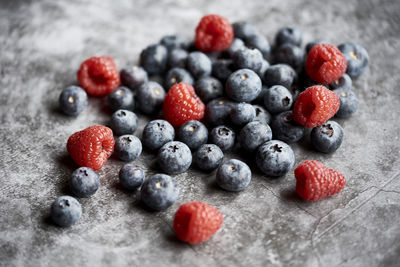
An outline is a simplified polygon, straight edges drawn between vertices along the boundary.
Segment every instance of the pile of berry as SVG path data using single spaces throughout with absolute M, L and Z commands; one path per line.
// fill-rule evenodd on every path
M 59 101 L 61 109 L 68 115 L 78 115 L 87 105 L 87 94 L 94 96 L 107 96 L 109 106 L 113 113 L 110 122 L 111 129 L 104 126 L 91 126 L 70 136 L 67 143 L 67 150 L 74 161 L 81 167 L 73 172 L 70 183 L 71 192 L 78 197 L 88 197 L 96 192 L 100 184 L 97 172 L 114 152 L 121 161 L 131 162 L 138 158 L 142 151 L 142 144 L 147 149 L 156 153 L 158 165 L 165 174 L 157 174 L 145 179 L 145 172 L 139 167 L 130 163 L 123 166 L 119 173 L 120 183 L 128 190 L 140 189 L 142 203 L 157 211 L 165 210 L 173 204 L 179 195 L 179 186 L 171 176 L 187 171 L 193 162 L 199 169 L 208 172 L 216 170 L 216 182 L 223 189 L 229 191 L 242 191 L 250 184 L 252 174 L 248 164 L 236 159 L 224 161 L 224 153 L 239 144 L 238 151 L 252 155 L 259 169 L 267 176 L 283 176 L 294 168 L 295 156 L 289 144 L 300 140 L 307 132 L 306 127 L 313 128 L 310 135 L 311 143 L 316 150 L 325 153 L 332 153 L 340 147 L 344 134 L 343 129 L 337 122 L 330 120 L 333 116 L 345 118 L 353 114 L 358 107 L 358 100 L 352 89 L 352 79 L 357 79 L 366 69 L 369 59 L 366 50 L 358 44 L 346 43 L 337 46 L 318 40 L 307 44 L 305 50 L 301 48 L 302 34 L 297 28 L 287 27 L 278 30 L 272 50 L 267 39 L 250 24 L 245 22 L 229 23 L 227 19 L 218 15 L 206 15 L 197 25 L 194 43 L 188 43 L 178 35 L 166 36 L 158 43 L 145 47 L 140 56 L 140 66 L 124 68 L 119 72 L 112 58 L 106 56 L 89 58 L 81 64 L 77 75 L 80 87 L 70 86 L 62 92 Z M 176 212 L 173 226 L 178 238 L 192 244 L 199 243 L 211 237 L 222 225 L 222 215 L 217 209 L 202 202 L 186 202 Z M 304 200 L 315 201 L 337 193 L 344 188 L 346 181 L 342 174 L 325 166 L 320 161 L 304 161 L 295 169 L 296 191 Z M 79 202 L 72 197 L 62 196 L 52 204 L 52 215 L 54 222 L 61 226 L 69 226 L 77 222 L 82 212 Z M 138 118 L 134 111 L 146 114 L 152 114 L 156 119 L 149 122 L 144 128 L 141 140 L 132 134 L 137 130 Z M 164 77 L 163 84 L 150 80 L 156 75 Z

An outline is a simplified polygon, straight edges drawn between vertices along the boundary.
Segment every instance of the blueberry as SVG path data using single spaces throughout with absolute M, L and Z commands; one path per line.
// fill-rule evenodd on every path
M 289 89 L 292 85 L 295 80 L 296 76 L 296 72 L 295 71 L 291 66 L 284 64 L 278 64 L 270 66 L 266 71 L 265 71 L 263 79 L 266 86 L 270 87 L 274 85 L 280 85 L 284 86 Z
M 107 98 L 108 98 L 108 104 L 110 108 L 113 112 L 120 109 L 133 110 L 135 104 L 134 99 L 134 95 L 130 89 L 126 87 L 119 87 L 110 93 Z
M 212 100 L 206 105 L 205 116 L 205 121 L 212 126 L 217 126 L 229 122 L 230 114 L 232 108 L 233 108 L 234 104 L 232 101 L 226 98 L 219 98 Z
M 290 65 L 293 69 L 297 70 L 303 67 L 304 57 L 304 51 L 299 47 L 289 43 L 287 43 L 282 45 L 274 51 L 274 62 L 277 63 L 282 63 Z
M 313 47 L 318 44 L 325 43 L 325 44 L 329 44 L 329 42 L 324 40 L 318 40 L 320 39 L 316 40 L 315 40 L 311 42 L 307 43 L 305 48 L 307 55 L 312 48 Z
M 267 86 L 263 85 L 261 90 L 259 94 L 255 100 L 254 102 L 259 104 L 264 105 L 264 97 L 266 93 L 269 88 Z
M 64 227 L 69 227 L 73 225 L 78 221 L 82 214 L 82 209 L 80 204 L 75 198 L 68 196 L 60 196 L 52 203 L 51 210 L 51 215 L 53 222 L 59 226 Z
M 224 155 L 222 151 L 217 145 L 213 144 L 204 144 L 199 147 L 199 149 L 194 152 L 193 157 L 193 162 L 202 170 L 207 171 L 211 171 L 215 169 L 220 166 L 224 157 Z
M 270 113 L 261 106 L 259 105 L 253 105 L 254 109 L 255 107 L 256 115 L 253 121 L 258 121 L 264 124 L 269 124 L 271 119 L 271 117 Z
M 230 114 L 231 121 L 235 124 L 241 126 L 246 124 L 252 121 L 255 117 L 256 113 L 255 108 L 250 104 L 246 103 L 242 102 L 244 103 L 239 103 L 232 108 Z
M 256 163 L 260 170 L 265 174 L 269 176 L 281 176 L 287 173 L 293 168 L 295 160 L 295 156 L 293 151 L 290 146 L 285 143 L 281 141 L 275 140 L 270 141 L 266 142 L 259 147 L 256 154 Z
M 192 162 L 192 155 L 189 147 L 185 144 L 179 141 L 172 141 L 163 145 L 160 149 L 157 156 L 157 161 L 161 169 L 168 174 L 179 174 L 185 172 L 190 166 Z
M 195 120 L 191 120 L 183 124 L 179 129 L 177 133 L 177 139 L 182 142 L 186 144 L 189 148 L 194 150 L 196 149 L 207 142 L 208 138 L 208 131 L 204 124 L 200 122 Z
M 244 39 L 248 36 L 250 36 L 258 33 L 255 27 L 251 24 L 245 21 L 239 21 L 232 24 L 234 31 L 234 36 L 237 38 Z
M 261 123 L 257 121 L 255 122 L 251 122 L 247 124 L 241 129 L 239 137 L 240 143 L 242 148 L 248 152 L 252 152 L 256 150 L 260 145 L 272 139 L 272 132 L 270 127 L 266 124 Z
M 353 113 L 355 113 L 358 107 L 358 99 L 354 92 L 355 91 L 342 89 L 340 88 L 341 89 L 332 90 L 339 95 L 340 102 L 340 106 L 339 109 L 335 115 L 337 117 L 342 118 L 346 118 L 350 117 Z
M 263 80 L 264 75 L 266 71 L 269 67 L 270 65 L 268 61 L 264 60 L 262 62 L 262 66 L 260 70 L 257 73 L 261 80 L 262 78 Z
M 135 136 L 131 135 L 124 135 L 119 137 L 116 141 L 115 146 L 115 151 L 119 159 L 123 161 L 132 161 L 139 157 L 142 151 L 142 145 L 140 139 Z
M 196 81 L 195 85 L 195 89 L 196 93 L 204 103 L 206 103 L 213 99 L 220 97 L 224 94 L 224 90 L 223 86 L 219 80 L 212 77 L 203 77 Z
M 167 62 L 168 52 L 167 48 L 165 46 L 157 44 L 154 44 L 149 46 L 141 52 L 140 57 L 140 63 L 143 67 L 148 73 L 150 75 L 156 75 L 161 74 L 165 71 Z
M 234 38 L 231 44 L 227 50 L 226 51 L 226 52 L 230 58 L 232 58 L 235 52 L 236 52 L 241 49 L 245 47 L 245 44 L 242 39 L 236 38 Z
M 252 34 L 254 35 L 247 36 L 245 39 L 246 46 L 250 48 L 255 48 L 259 50 L 262 54 L 265 59 L 268 59 L 270 54 L 270 45 L 268 41 L 263 35 L 259 34 Z
M 230 75 L 226 83 L 226 92 L 229 97 L 236 101 L 241 102 L 249 102 L 255 99 L 261 91 L 262 85 L 261 79 L 259 77 L 255 72 L 249 69 L 239 69 Z
M 222 151 L 226 151 L 232 149 L 235 144 L 235 139 L 236 135 L 234 131 L 230 128 L 226 126 L 223 125 L 213 128 L 210 134 L 210 141 L 220 147 Z
M 346 72 L 352 79 L 356 79 L 362 74 L 363 74 L 367 67 L 369 62 L 369 57 L 368 53 L 365 48 L 358 44 L 352 43 L 348 42 L 350 43 L 345 43 L 338 46 L 339 50 L 343 53 L 346 58 L 347 62 L 347 67 Z
M 276 85 L 271 87 L 266 91 L 264 98 L 264 104 L 266 108 L 270 113 L 274 114 L 289 110 L 292 107 L 293 101 L 291 92 L 285 87 L 280 85 Z
M 277 139 L 289 143 L 297 142 L 303 137 L 305 132 L 305 128 L 301 125 L 297 124 L 293 119 L 292 115 L 292 111 L 286 111 L 277 115 L 272 119 L 271 124 L 272 131 L 275 139 Z
M 246 188 L 249 184 L 251 180 L 251 175 L 252 177 L 251 171 L 247 164 L 239 160 L 235 159 L 230 159 L 222 164 L 218 169 L 216 176 L 216 181 L 219 186 L 223 189 L 229 191 L 235 192 L 240 191 Z
M 199 78 L 210 75 L 212 70 L 212 63 L 208 56 L 201 52 L 191 52 L 188 57 L 187 60 L 187 67 L 194 77 L 198 79 Z
M 170 51 L 177 48 L 186 49 L 188 45 L 186 39 L 179 35 L 166 35 L 168 36 L 164 36 L 160 41 L 160 44 L 164 46 Z
M 96 172 L 90 168 L 86 167 L 80 167 L 73 172 L 72 175 L 70 182 L 70 188 L 73 194 L 77 196 L 77 197 L 81 197 L 85 198 L 90 196 L 94 194 L 98 189 L 100 185 L 99 177 L 98 176 Z
M 328 85 L 331 90 L 341 89 L 345 91 L 350 91 L 352 87 L 352 80 L 349 75 L 347 75 L 346 73 L 341 77 L 332 83 Z
M 128 87 L 133 90 L 136 90 L 139 86 L 148 81 L 148 75 L 146 71 L 141 67 L 137 66 L 132 66 L 134 67 L 129 67 L 125 68 L 120 71 L 121 84 L 122 84 Z
M 259 50 L 258 49 L 254 49 L 246 48 L 247 47 L 240 49 L 236 52 L 234 53 L 233 58 L 233 62 L 237 69 L 248 69 L 252 70 L 257 73 L 261 71 L 263 64 L 263 60 L 264 60 L 263 56 Z
M 59 106 L 62 111 L 67 115 L 76 116 L 82 112 L 87 105 L 88 101 L 87 92 L 86 94 L 85 90 L 80 87 L 76 86 L 70 86 L 65 89 L 64 89 L 60 95 L 59 100 Z
M 171 68 L 167 73 L 165 79 L 165 87 L 167 90 L 167 91 L 175 84 L 182 82 L 192 85 L 194 84 L 194 81 L 192 75 L 186 70 L 182 68 Z
M 179 188 L 177 184 L 171 176 L 163 174 L 155 174 L 148 179 L 144 182 L 141 188 L 141 201 L 147 206 L 152 209 L 157 211 L 161 211 L 166 209 L 172 205 L 177 199 L 179 194 Z
M 310 137 L 311 143 L 315 149 L 321 152 L 326 153 L 331 153 L 337 150 L 340 146 L 343 140 L 344 134 L 343 129 L 337 122 L 329 120 L 323 124 L 312 129 Z
M 185 50 L 177 48 L 170 51 L 168 58 L 168 66 L 171 68 L 177 67 L 181 68 L 185 68 L 186 66 L 187 58 L 189 53 Z
M 284 27 L 279 30 L 275 38 L 275 43 L 276 47 L 278 47 L 282 45 L 287 43 L 292 44 L 296 46 L 301 46 L 302 40 L 302 34 L 300 30 L 298 28 L 294 27 Z
M 212 73 L 215 77 L 223 82 L 226 81 L 233 71 L 234 69 L 234 65 L 232 60 L 230 59 L 219 59 L 213 63 L 212 68 Z
M 143 84 L 137 89 L 136 94 L 136 99 L 138 107 L 143 113 L 150 114 L 157 112 L 160 108 L 164 100 L 165 96 L 165 91 L 163 87 L 158 83 L 153 81 L 148 82 Z
M 131 164 L 126 164 L 120 169 L 119 174 L 119 180 L 121 184 L 125 189 L 130 190 L 134 190 L 140 187 L 143 183 L 145 178 L 145 174 L 144 172 L 139 166 Z
M 174 140 L 175 134 L 173 126 L 168 122 L 164 120 L 153 120 L 148 123 L 145 127 L 143 131 L 142 140 L 144 146 L 151 150 L 156 150 L 163 146 L 166 143 Z
M 138 119 L 135 113 L 132 112 L 127 110 L 126 110 L 121 109 L 114 112 L 111 117 L 110 126 L 113 131 L 114 134 L 117 135 L 131 134 L 135 132 L 137 128 L 138 124 Z

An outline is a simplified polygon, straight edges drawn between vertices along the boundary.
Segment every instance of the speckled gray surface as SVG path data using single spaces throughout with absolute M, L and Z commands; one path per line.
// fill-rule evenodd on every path
M 0 122 L 0 266 L 275 266 L 398 266 L 400 258 L 400 162 L 399 157 L 400 77 L 399 73 L 400 27 L 400 1 L 314 1 L 308 0 L 284 1 L 280 0 L 260 1 L 142 1 L 0 1 Z M 249 187 L 241 193 L 229 193 L 218 189 L 213 182 L 215 174 L 206 174 L 193 170 L 175 177 L 182 189 L 178 200 L 168 211 L 157 213 L 149 212 L 140 205 L 137 193 L 128 194 L 119 188 L 116 174 L 123 163 L 113 159 L 100 171 L 101 187 L 93 197 L 81 201 L 84 213 L 78 224 L 70 229 L 61 229 L 52 225 L 48 218 L 49 206 L 56 197 L 69 192 L 65 189 L 70 174 L 75 166 L 66 153 L 65 144 L 69 135 L 90 125 L 107 123 L 109 116 L 101 99 L 92 99 L 84 112 L 77 118 L 66 117 L 57 110 L 57 101 L 61 88 L 76 83 L 75 73 L 81 61 L 91 56 L 106 54 L 112 56 L 120 67 L 137 59 L 141 49 L 165 35 L 178 32 L 190 39 L 200 17 L 207 13 L 221 13 L 232 21 L 243 19 L 253 23 L 271 40 L 280 26 L 296 25 L 303 30 L 305 42 L 320 37 L 337 44 L 346 41 L 357 41 L 368 49 L 371 59 L 370 69 L 353 85 L 360 100 L 359 110 L 352 118 L 340 121 L 345 131 L 345 140 L 340 149 L 332 155 L 322 155 L 311 150 L 306 142 L 294 146 L 297 164 L 306 159 L 320 160 L 344 173 L 348 181 L 346 188 L 338 195 L 315 203 L 305 203 L 295 196 L 293 172 L 277 180 L 262 176 L 253 166 L 254 174 Z M 194 247 L 177 241 L 172 230 L 173 215 L 180 203 L 190 200 L 202 200 L 219 208 L 225 214 L 223 228 L 208 242 Z M 147 174 L 154 173 L 154 156 L 146 152 L 136 163 L 148 169 Z M 141 116 L 138 136 L 147 119 Z

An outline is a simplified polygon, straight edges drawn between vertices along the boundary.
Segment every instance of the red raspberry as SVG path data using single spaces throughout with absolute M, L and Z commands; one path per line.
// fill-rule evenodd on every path
M 198 49 L 204 52 L 222 51 L 228 48 L 231 44 L 233 40 L 234 32 L 232 26 L 226 18 L 219 15 L 210 14 L 203 17 L 200 21 L 196 29 L 195 44 Z
M 176 234 L 179 239 L 185 242 L 192 244 L 197 244 L 205 241 L 209 239 L 221 226 L 223 222 L 223 218 L 222 214 L 219 210 L 214 207 L 202 202 L 188 202 L 181 205 L 175 214 L 174 222 L 173 227 Z
M 87 128 L 81 131 L 75 133 L 70 136 L 67 143 L 67 149 L 73 160 L 80 166 L 88 167 L 97 170 L 101 169 L 113 152 L 114 148 L 114 142 L 113 133 L 111 129 L 107 127 L 99 125 L 95 125 Z
M 296 122 L 304 126 L 309 127 L 315 127 L 321 125 L 330 118 L 335 115 L 338 110 L 340 106 L 340 100 L 338 95 L 334 92 L 330 90 L 323 86 L 319 85 L 320 86 L 313 86 L 308 88 L 298 96 L 293 109 L 293 117 Z
M 186 83 L 180 83 L 173 85 L 166 95 L 163 105 L 163 110 L 164 118 L 174 126 L 178 127 L 188 121 L 193 120 L 201 120 L 204 116 L 205 106 L 198 96 L 195 93 L 194 88 L 190 85 Z
M 296 192 L 305 200 L 311 201 L 315 201 L 320 200 L 326 197 L 339 193 L 344 187 L 346 183 L 345 177 L 339 172 L 335 170 L 327 168 L 322 162 L 311 160 L 306 160 L 297 167 L 294 172 L 296 180 Z
M 78 81 L 80 85 L 84 88 L 89 95 L 98 96 L 102 96 L 106 95 L 115 89 L 120 85 L 120 78 L 118 70 L 116 65 L 114 61 L 111 57 L 105 56 L 100 57 L 92 57 L 84 61 L 81 65 L 79 70 L 77 74 Z
M 332 83 L 341 77 L 345 73 L 347 66 L 347 61 L 345 57 L 341 51 L 334 45 L 321 43 L 314 46 L 310 51 L 307 57 L 305 68 L 307 73 L 311 79 L 319 83 L 326 84 Z

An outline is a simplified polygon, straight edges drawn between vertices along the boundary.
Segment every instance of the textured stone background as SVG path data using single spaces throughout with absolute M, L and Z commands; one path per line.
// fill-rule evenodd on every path
M 83 1 L 0 1 L 0 122 L 0 266 L 223 266 L 398 266 L 400 257 L 400 164 L 399 155 L 400 77 L 399 73 L 400 57 L 400 1 L 316 1 L 306 0 L 284 1 L 280 0 L 258 1 Z M 338 195 L 316 203 L 304 203 L 294 193 L 295 184 L 293 172 L 277 180 L 262 176 L 255 168 L 252 183 L 243 193 L 229 193 L 218 189 L 213 182 L 214 174 L 204 174 L 193 169 L 175 177 L 181 188 L 179 200 L 165 212 L 155 213 L 147 211 L 140 204 L 137 193 L 127 193 L 118 186 L 117 173 L 123 163 L 113 159 L 99 172 L 102 186 L 92 198 L 80 200 L 85 211 L 79 223 L 70 229 L 61 229 L 52 225 L 48 218 L 50 204 L 59 195 L 68 193 L 67 180 L 75 166 L 66 153 L 65 145 L 69 134 L 94 124 L 107 124 L 109 116 L 102 99 L 92 99 L 84 112 L 77 118 L 66 117 L 57 110 L 57 99 L 63 87 L 76 83 L 75 73 L 83 60 L 94 55 L 111 55 L 120 67 L 137 59 L 142 48 L 167 34 L 180 33 L 191 39 L 199 18 L 206 13 L 220 13 L 233 21 L 241 19 L 254 23 L 271 42 L 278 28 L 287 25 L 295 25 L 303 29 L 305 42 L 320 37 L 337 44 L 346 41 L 358 42 L 368 49 L 371 59 L 370 69 L 353 86 L 360 100 L 359 111 L 351 118 L 340 122 L 345 130 L 345 140 L 340 149 L 332 155 L 323 155 L 310 150 L 307 140 L 294 146 L 297 164 L 306 159 L 320 160 L 344 173 L 348 180 L 346 188 Z M 216 206 L 223 212 L 225 221 L 222 229 L 208 242 L 193 247 L 176 240 L 171 227 L 174 213 L 180 204 L 190 200 L 201 200 Z M 137 162 L 151 173 L 155 172 L 153 155 L 145 153 Z M 141 116 L 139 136 L 147 118 Z

